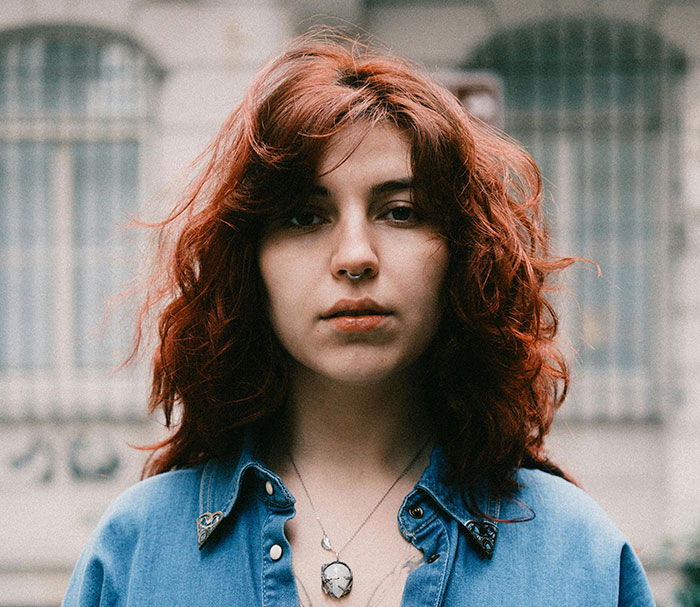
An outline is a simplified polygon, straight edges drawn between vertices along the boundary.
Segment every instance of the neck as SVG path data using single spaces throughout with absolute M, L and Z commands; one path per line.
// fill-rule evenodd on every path
M 330 381 L 315 374 L 303 367 L 297 367 L 294 371 L 286 422 L 283 426 L 287 435 L 279 443 L 287 448 L 297 462 L 311 461 L 322 462 L 329 468 L 354 467 L 361 461 L 363 468 L 367 466 L 392 470 L 406 462 L 431 435 L 418 374 L 408 373 L 378 384 L 349 384 Z

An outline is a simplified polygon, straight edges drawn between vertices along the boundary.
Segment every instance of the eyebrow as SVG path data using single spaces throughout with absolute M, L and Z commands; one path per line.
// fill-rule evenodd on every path
M 412 177 L 403 178 L 388 180 L 375 185 L 371 188 L 370 193 L 374 196 L 406 190 L 412 190 L 414 187 Z M 331 193 L 326 187 L 316 184 L 314 184 L 311 189 L 312 196 L 322 198 L 331 198 Z
M 409 190 L 413 189 L 413 180 L 409 177 L 386 181 L 376 185 L 371 188 L 372 195 L 377 195 L 395 192 L 398 191 Z

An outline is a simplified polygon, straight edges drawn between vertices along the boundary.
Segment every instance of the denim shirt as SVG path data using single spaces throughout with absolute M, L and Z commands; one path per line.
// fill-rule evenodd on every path
M 87 606 L 298 606 L 298 596 L 292 568 L 292 553 L 284 532 L 285 522 L 295 514 L 295 500 L 280 479 L 256 456 L 254 444 L 249 439 L 240 456 L 161 474 L 139 483 L 120 496 L 105 513 L 76 566 L 63 602 L 64 607 Z M 398 526 L 404 537 L 425 554 L 423 564 L 406 577 L 402 607 L 434 606 L 537 606 L 644 607 L 654 605 L 645 575 L 635 552 L 597 504 L 576 486 L 539 470 L 520 469 L 517 478 L 522 487 L 513 498 L 497 500 L 487 496 L 481 505 L 494 519 L 520 521 L 498 523 L 471 515 L 457 489 L 441 482 L 445 461 L 439 446 L 431 453 L 431 462 L 398 511 Z

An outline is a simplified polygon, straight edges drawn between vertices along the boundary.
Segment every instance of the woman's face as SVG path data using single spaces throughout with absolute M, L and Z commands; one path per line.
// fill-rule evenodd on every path
M 341 382 L 375 383 L 398 377 L 426 350 L 439 324 L 441 292 L 448 259 L 447 247 L 434 226 L 425 221 L 413 197 L 409 140 L 395 127 L 384 123 L 370 128 L 363 124 L 354 126 L 333 137 L 321 161 L 311 197 L 300 213 L 269 227 L 262 239 L 259 255 L 260 270 L 267 291 L 271 323 L 282 345 L 297 363 L 322 376 Z

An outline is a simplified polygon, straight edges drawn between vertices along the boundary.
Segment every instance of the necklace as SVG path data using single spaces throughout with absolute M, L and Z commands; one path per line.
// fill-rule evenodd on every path
M 321 585 L 324 592 L 332 598 L 339 599 L 345 597 L 351 592 L 353 583 L 353 575 L 349 566 L 344 562 L 340 560 L 340 553 L 352 542 L 399 481 L 406 475 L 418 459 L 428 444 L 430 440 L 427 440 L 382 496 L 352 535 L 339 550 L 335 551 L 332 546 L 330 540 L 299 471 L 290 453 L 289 458 L 293 468 L 299 480 L 323 535 L 321 545 L 323 549 L 335 553 L 335 561 L 324 564 L 321 569 Z

